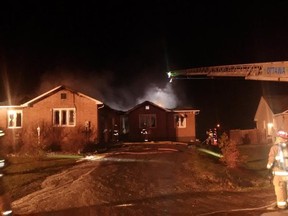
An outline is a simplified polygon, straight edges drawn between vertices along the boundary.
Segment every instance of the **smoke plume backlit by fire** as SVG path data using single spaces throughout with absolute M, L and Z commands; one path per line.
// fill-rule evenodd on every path
M 117 110 L 127 110 L 132 108 L 138 104 L 148 100 L 164 108 L 175 108 L 178 104 L 179 100 L 176 95 L 172 87 L 171 83 L 167 82 L 167 80 L 162 80 L 157 85 L 156 82 L 143 81 L 143 79 L 139 78 L 128 83 L 127 85 L 117 86 L 117 81 L 112 72 L 106 72 L 103 74 L 84 73 L 81 71 L 72 71 L 59 70 L 61 71 L 50 73 L 48 72 L 42 76 L 42 81 L 37 94 L 41 94 L 54 88 L 60 85 L 65 85 L 70 88 L 92 97 Z
M 161 88 L 155 85 L 147 89 L 144 96 L 137 99 L 137 103 L 141 103 L 144 101 L 149 101 L 154 103 L 164 108 L 174 108 L 177 106 L 178 102 L 178 100 L 172 88 L 172 85 L 169 83 L 168 82 L 164 88 Z

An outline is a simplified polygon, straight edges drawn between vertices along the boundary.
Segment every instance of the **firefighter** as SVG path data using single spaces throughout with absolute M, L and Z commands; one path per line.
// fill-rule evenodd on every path
M 0 215 L 2 216 L 7 215 L 12 216 L 11 198 L 9 192 L 8 194 L 7 189 L 4 185 L 3 179 L 4 175 L 4 171 L 3 171 L 5 167 L 6 163 L 6 161 L 2 155 L 0 155 Z M 0 130 L 0 137 L 5 135 L 4 131 L 2 130 Z
M 149 141 L 148 140 L 148 132 L 146 123 L 144 123 L 142 130 L 141 128 L 141 133 L 143 137 L 145 142 Z
M 118 126 L 119 125 L 115 124 L 113 130 L 113 137 L 112 138 L 114 143 L 117 143 L 119 140 L 119 135 Z
M 209 145 L 213 145 L 213 141 L 214 142 L 212 129 L 208 129 L 210 130 L 205 133 L 208 135 L 208 136 L 206 140 L 206 143 L 209 147 Z
M 270 148 L 267 166 L 267 169 L 271 170 L 274 177 L 273 178 L 274 192 L 275 190 L 276 200 L 277 200 L 276 204 L 273 208 L 286 209 L 288 200 L 287 193 L 288 170 L 288 137 L 288 133 L 284 131 L 278 131 L 276 135 L 274 145 Z

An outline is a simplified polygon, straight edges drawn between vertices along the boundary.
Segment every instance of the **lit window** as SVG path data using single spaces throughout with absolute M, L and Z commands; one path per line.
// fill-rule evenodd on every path
M 174 114 L 175 123 L 175 127 L 180 128 L 186 128 L 186 120 L 187 116 L 184 114 L 176 114 L 175 116 Z
M 139 117 L 139 128 L 155 128 L 157 124 L 156 118 L 156 114 L 140 114 Z
M 76 124 L 76 117 L 75 110 L 74 108 L 70 108 L 66 109 L 62 108 L 64 109 L 53 109 L 53 125 L 56 126 L 75 126 Z
M 21 128 L 22 126 L 22 110 L 8 110 L 8 128 Z
M 145 110 L 149 110 L 150 109 L 149 105 L 146 105 L 145 108 Z

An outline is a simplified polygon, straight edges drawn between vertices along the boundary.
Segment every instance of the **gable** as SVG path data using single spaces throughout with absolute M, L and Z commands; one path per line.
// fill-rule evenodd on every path
M 62 91 L 64 95 L 66 91 L 68 93 L 69 93 L 73 95 L 76 95 L 80 97 L 85 98 L 92 101 L 93 102 L 98 105 L 104 104 L 103 103 L 93 98 L 81 93 L 68 88 L 62 85 L 61 85 L 41 95 L 30 100 L 25 103 L 21 104 L 21 106 L 33 106 L 33 104 L 37 103 Z M 61 98 L 64 99 L 65 101 L 65 98 Z M 60 97 L 62 97 L 61 95 Z
M 261 97 L 259 102 L 258 105 L 254 118 L 254 121 L 257 121 L 259 119 L 260 115 L 261 112 L 262 114 L 262 111 L 266 105 L 267 107 L 268 105 L 264 99 L 265 98 Z
M 3 105 L 7 103 L 0 104 L 0 126 L 6 128 L 18 128 L 27 127 L 32 124 L 42 121 L 43 122 L 50 122 L 54 125 L 69 126 L 76 126 L 76 121 L 78 125 L 84 125 L 85 121 L 89 121 L 96 125 L 97 125 L 97 114 L 99 105 L 102 105 L 103 103 L 95 99 L 81 93 L 72 90 L 64 86 L 59 86 L 39 96 L 20 105 Z
M 170 111 L 166 109 L 153 103 L 149 101 L 145 101 L 142 103 L 137 105 L 128 111 L 127 110 L 127 114 L 131 114 L 130 113 L 140 109 L 143 109 L 143 111 L 145 110 L 147 111 L 152 109 L 150 108 L 155 109 L 156 109 L 163 112 L 168 112 Z

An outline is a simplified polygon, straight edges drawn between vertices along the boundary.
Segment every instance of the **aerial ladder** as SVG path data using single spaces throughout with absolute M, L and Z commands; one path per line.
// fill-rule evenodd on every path
M 272 81 L 288 82 L 288 61 L 279 61 L 277 62 L 251 63 L 252 64 L 240 64 L 230 65 L 214 66 L 202 67 L 186 69 L 179 70 L 175 70 L 167 72 L 168 78 L 170 79 L 170 83 L 174 79 L 194 79 L 206 77 L 206 78 L 229 77 L 240 78 L 244 78 L 247 80 Z

